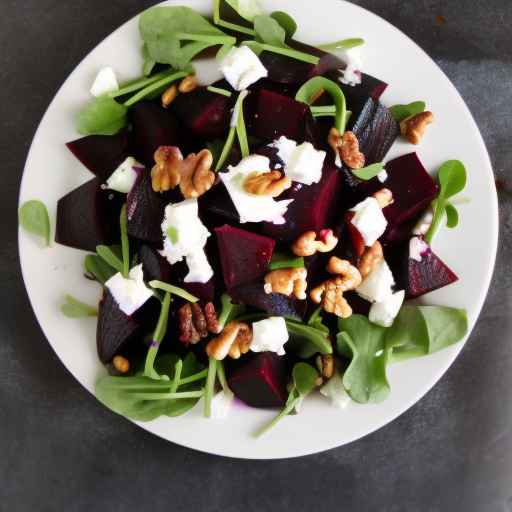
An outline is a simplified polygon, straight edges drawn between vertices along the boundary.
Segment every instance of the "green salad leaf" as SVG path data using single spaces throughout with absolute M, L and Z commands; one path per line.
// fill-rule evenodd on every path
M 50 237 L 51 233 L 50 222 L 48 211 L 44 203 L 38 200 L 32 200 L 24 203 L 20 208 L 18 213 L 20 226 L 26 231 L 42 238 L 46 246 L 50 246 Z
M 233 303 L 230 296 L 225 292 L 221 297 L 221 310 L 218 319 L 219 324 L 223 329 L 226 324 L 235 319 L 239 317 L 245 312 L 246 308 L 244 305 L 238 305 Z
M 128 278 L 130 269 L 130 253 L 128 233 L 127 218 L 127 207 L 125 203 L 121 209 L 120 216 L 120 229 L 121 239 L 122 261 L 122 273 L 125 278 Z
M 100 256 L 95 254 L 96 255 L 86 255 L 84 262 L 84 267 L 87 274 L 103 285 L 113 276 L 117 273 L 117 270 L 110 265 Z
M 213 20 L 215 24 L 233 31 L 242 33 L 253 37 L 255 33 L 253 29 L 239 24 L 226 21 L 221 18 L 221 6 L 222 0 L 213 0 Z M 255 4 L 255 0 L 246 0 L 248 1 L 241 0 L 249 7 L 246 9 L 242 8 L 239 12 L 240 5 L 239 7 L 240 2 L 237 0 L 230 0 L 232 1 L 225 0 L 226 5 L 231 6 L 243 19 L 246 16 L 253 17 L 252 15 L 262 14 L 260 11 L 254 11 L 253 7 Z M 245 16 L 240 13 L 243 12 Z M 251 19 L 247 21 L 253 21 Z
M 333 350 L 329 335 L 329 329 L 324 325 L 318 309 L 312 316 L 307 324 L 302 323 L 291 319 L 285 319 L 287 328 L 290 335 L 290 339 L 287 343 L 287 350 L 294 353 L 299 357 L 303 359 L 307 359 L 318 353 L 323 354 L 332 354 Z
M 75 318 L 94 317 L 98 315 L 98 311 L 97 308 L 88 305 L 78 300 L 70 295 L 65 295 L 65 302 L 61 306 L 61 311 L 66 317 L 71 318 Z
M 97 255 L 107 264 L 113 269 L 119 272 L 123 273 L 122 248 L 118 245 L 110 246 L 100 245 L 96 247 Z
M 256 39 L 258 42 L 280 47 L 286 46 L 285 44 L 286 32 L 275 19 L 268 15 L 259 15 L 254 18 L 254 27 L 256 34 Z
M 248 21 L 252 22 L 255 18 L 257 16 L 263 13 L 263 12 L 259 3 L 257 0 L 224 0 L 229 5 L 243 18 Z
M 285 12 L 281 11 L 273 11 L 270 16 L 279 23 L 279 24 L 285 31 L 287 38 L 292 38 L 296 32 L 298 28 L 297 24 L 291 16 Z
M 244 41 L 242 44 L 250 47 L 258 56 L 261 52 L 265 51 L 282 55 L 292 59 L 316 65 L 319 63 L 320 59 L 319 57 L 285 46 L 271 45 L 266 43 L 262 43 L 258 41 Z
M 83 135 L 113 135 L 117 133 L 127 125 L 127 107 L 117 102 L 108 96 L 102 96 L 87 104 L 78 114 L 77 119 L 77 130 Z
M 358 38 L 348 38 L 350 39 L 345 39 L 337 41 L 330 43 L 319 45 L 318 48 L 327 51 L 331 51 L 340 50 L 344 51 L 360 46 L 364 45 L 365 43 L 364 39 Z
M 271 271 L 280 269 L 289 268 L 304 268 L 305 265 L 304 258 L 302 257 L 291 256 L 287 254 L 278 252 L 274 252 L 270 263 L 269 268 Z
M 362 180 L 367 181 L 372 179 L 376 177 L 384 168 L 383 162 L 378 162 L 357 170 L 352 170 L 352 173 L 358 178 Z
M 399 123 L 408 118 L 416 115 L 425 111 L 426 103 L 422 101 L 418 101 L 408 104 L 398 104 L 393 106 L 389 109 L 392 115 L 395 119 Z
M 444 163 L 440 168 L 438 172 L 438 179 L 440 187 L 439 195 L 433 203 L 434 215 L 431 226 L 425 236 L 425 241 L 431 245 L 434 236 L 438 230 L 445 215 L 447 218 L 447 227 L 452 228 L 458 225 L 458 213 L 454 205 L 448 200 L 459 193 L 465 188 L 467 180 L 467 174 L 463 163 L 458 160 L 451 160 Z
M 191 294 L 185 290 L 179 287 L 166 283 L 156 280 L 152 280 L 154 281 L 149 282 L 149 286 L 154 289 L 161 290 L 165 292 L 182 298 L 192 303 L 195 303 L 199 301 L 199 298 Z

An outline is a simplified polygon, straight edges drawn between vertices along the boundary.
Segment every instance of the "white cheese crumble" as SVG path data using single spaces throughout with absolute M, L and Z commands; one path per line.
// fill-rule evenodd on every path
M 203 251 L 210 233 L 202 223 L 198 215 L 198 204 L 197 199 L 188 199 L 176 204 L 170 204 L 166 207 L 164 220 L 161 227 L 164 237 L 164 248 L 160 253 L 172 265 L 186 258 L 190 273 L 185 277 L 185 282 L 196 282 L 205 283 L 209 281 L 213 275 L 213 271 Z
M 261 62 L 258 56 L 247 46 L 233 47 L 220 64 L 220 69 L 226 79 L 235 90 L 242 91 L 262 78 L 267 77 L 268 72 Z
M 211 403 L 211 419 L 225 419 L 229 413 L 234 400 L 234 394 L 231 392 L 222 390 L 213 397 Z
M 311 143 L 305 142 L 299 145 L 293 140 L 289 139 L 282 135 L 278 140 L 274 141 L 271 146 L 278 149 L 278 157 L 282 160 L 285 165 L 284 171 L 286 176 L 297 182 L 307 185 L 311 185 L 320 181 L 322 177 L 322 171 L 324 162 L 326 155 L 325 151 L 316 150 Z
M 346 390 L 343 384 L 343 379 L 341 375 L 337 372 L 328 381 L 325 385 L 320 388 L 320 393 L 324 396 L 330 399 L 331 405 L 335 407 L 340 409 L 344 409 L 348 406 L 351 401 L 351 399 Z
M 371 272 L 356 290 L 356 291 L 361 297 L 370 302 L 382 302 L 393 294 L 392 288 L 395 284 L 395 282 L 391 271 L 387 263 L 383 259 Z
M 144 282 L 142 263 L 130 270 L 128 278 L 125 278 L 120 272 L 111 277 L 105 284 L 109 290 L 119 307 L 126 315 L 130 316 L 148 300 L 153 296 L 153 292 L 147 288 Z
M 242 160 L 237 166 L 229 166 L 227 173 L 221 173 L 220 176 L 228 192 L 239 215 L 241 223 L 267 221 L 276 224 L 285 224 L 284 216 L 292 200 L 275 201 L 272 197 L 263 195 L 256 195 L 246 192 L 244 188 L 244 182 L 249 175 L 255 173 L 264 173 L 270 170 L 269 166 L 270 162 L 268 158 L 260 155 L 250 155 Z
M 108 179 L 105 186 L 102 188 L 108 189 L 127 194 L 131 191 L 137 179 L 138 174 L 135 168 L 143 166 L 132 157 L 129 157 L 124 160 Z
M 388 178 L 388 174 L 386 170 L 384 168 L 382 171 L 378 173 L 377 178 L 381 183 L 384 183 Z
M 355 47 L 338 53 L 339 57 L 346 62 L 346 69 L 342 71 L 342 75 L 339 80 L 342 83 L 346 85 L 355 86 L 361 84 L 362 80 L 362 75 L 361 71 L 363 66 L 362 56 L 360 47 Z
M 270 317 L 270 318 L 253 323 L 253 338 L 251 343 L 250 350 L 254 352 L 274 352 L 281 356 L 285 354 L 284 345 L 288 341 L 289 336 L 284 317 Z
M 99 97 L 105 94 L 119 90 L 119 86 L 115 72 L 111 67 L 105 67 L 99 71 L 98 75 L 93 83 L 90 91 L 93 96 Z
M 412 237 L 409 243 L 409 258 L 418 262 L 422 262 L 422 255 L 428 250 L 428 246 L 421 238 L 417 237 Z
M 434 214 L 432 208 L 429 208 L 421 217 L 416 225 L 413 230 L 413 235 L 425 235 L 430 228 L 432 223 Z
M 393 294 L 383 301 L 372 304 L 369 314 L 369 318 L 370 322 L 383 327 L 391 327 L 402 306 L 405 296 L 405 291 L 401 290 Z
M 350 222 L 355 226 L 361 235 L 364 241 L 366 246 L 370 247 L 383 235 L 387 227 L 387 221 L 377 200 L 373 197 L 369 197 L 358 204 L 349 211 L 356 212 Z

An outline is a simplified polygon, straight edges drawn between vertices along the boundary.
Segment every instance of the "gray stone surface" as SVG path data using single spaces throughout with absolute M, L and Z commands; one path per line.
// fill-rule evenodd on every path
M 418 41 L 438 62 L 464 96 L 484 134 L 500 184 L 501 234 L 496 274 L 483 313 L 471 339 L 451 369 L 427 396 L 392 424 L 358 442 L 323 454 L 295 460 L 268 462 L 244 462 L 205 455 L 159 440 L 109 412 L 79 386 L 58 360 L 43 337 L 30 308 L 20 277 L 16 241 L 17 230 L 16 203 L 21 173 L 32 136 L 49 101 L 73 67 L 99 41 L 122 22 L 153 2 L 145 0 L 22 0 L 0 0 L 0 149 L 2 168 L 0 212 L 4 235 L 0 258 L 0 510 L 74 511 L 107 510 L 240 511 L 308 510 L 512 512 L 512 353 L 511 284 L 512 238 L 511 176 L 512 144 L 512 3 L 508 0 L 359 0 L 355 2 L 376 12 Z M 439 25 L 438 15 L 446 17 L 446 23 Z

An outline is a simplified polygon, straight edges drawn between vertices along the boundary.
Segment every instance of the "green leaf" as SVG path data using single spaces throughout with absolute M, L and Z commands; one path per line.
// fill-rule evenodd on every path
M 317 47 L 325 51 L 330 51 L 341 50 L 345 51 L 356 47 L 364 45 L 365 43 L 364 39 L 358 38 L 351 38 L 321 45 Z
M 233 48 L 233 45 L 223 45 L 218 51 L 216 55 L 216 60 L 220 61 L 221 63 L 224 59 L 229 53 Z
M 242 158 L 249 157 L 250 153 L 249 145 L 244 117 L 243 104 L 246 94 L 241 93 L 240 96 L 239 106 L 234 108 L 239 108 L 238 120 L 236 126 L 236 131 L 239 143 Z
M 148 283 L 151 288 L 160 290 L 182 298 L 192 303 L 195 303 L 199 301 L 199 299 L 185 290 L 179 287 L 162 282 L 163 281 L 154 280 Z
M 94 317 L 98 315 L 98 309 L 81 302 L 70 295 L 65 295 L 65 302 L 61 306 L 61 311 L 65 316 L 69 318 L 73 318 Z
M 316 386 L 316 382 L 319 376 L 318 371 L 308 364 L 304 363 L 298 363 L 294 366 L 292 374 L 293 382 L 295 388 L 299 394 L 303 397 L 307 396 L 310 392 L 314 390 Z
M 250 36 L 254 36 L 254 30 L 251 28 L 243 26 L 238 24 L 225 21 L 221 18 L 220 12 L 221 6 L 221 0 L 213 0 L 213 19 L 215 24 L 221 26 L 230 30 L 242 33 Z
M 226 324 L 235 319 L 239 317 L 245 312 L 246 308 L 244 305 L 233 304 L 231 298 L 228 294 L 224 293 L 221 297 L 221 309 L 220 313 L 218 317 L 219 324 L 223 329 Z
M 257 16 L 263 13 L 262 9 L 257 0 L 225 0 L 227 4 L 231 6 L 241 17 L 248 21 L 252 22 L 255 18 Z
M 47 209 L 44 203 L 38 200 L 32 200 L 24 203 L 19 210 L 19 224 L 24 230 L 40 237 L 44 240 L 46 246 L 50 246 L 50 234 L 51 232 L 49 216 Z
M 193 376 L 198 380 L 193 382 L 205 379 L 207 374 L 205 370 L 205 366 L 200 363 L 192 352 L 188 352 L 185 358 L 182 361 L 181 380 L 186 380 Z M 155 369 L 159 375 L 167 375 L 170 380 L 174 380 L 176 364 L 181 360 L 176 354 L 165 354 L 158 356 L 155 362 Z
M 304 268 L 305 265 L 303 257 L 297 257 L 288 255 L 284 253 L 274 252 L 269 266 L 270 271 L 287 268 Z
M 467 334 L 468 326 L 467 314 L 465 310 L 447 307 L 431 306 L 418 306 L 425 320 L 428 331 L 429 339 L 429 354 L 434 353 L 458 342 Z
M 244 41 L 242 44 L 249 46 L 258 56 L 261 52 L 265 51 L 282 55 L 293 59 L 315 65 L 319 63 L 320 59 L 319 57 L 300 51 L 288 47 L 278 46 L 257 42 L 259 41 Z
M 296 32 L 298 27 L 296 22 L 290 15 L 285 12 L 281 11 L 273 11 L 270 16 L 279 23 L 279 24 L 285 31 L 287 38 L 292 38 Z
M 122 259 L 122 273 L 126 280 L 129 276 L 130 266 L 130 255 L 129 244 L 127 220 L 127 207 L 125 203 L 121 209 L 120 216 L 120 231 L 121 237 Z
M 123 273 L 123 262 L 116 250 L 117 246 L 107 246 L 101 245 L 96 248 L 97 254 L 112 268 L 119 272 Z
M 357 170 L 352 170 L 352 173 L 358 178 L 362 180 L 367 181 L 372 179 L 376 177 L 384 168 L 383 162 L 380 162 L 373 164 Z
M 156 61 L 152 59 L 149 53 L 149 51 L 146 43 L 143 43 L 142 49 L 143 65 L 143 74 L 148 77 L 150 76 L 153 70 L 156 65 Z
M 399 123 L 408 118 L 418 114 L 425 111 L 426 103 L 422 101 L 417 101 L 409 104 L 400 104 L 390 107 L 390 111 L 395 120 Z
M 89 103 L 79 113 L 77 117 L 77 130 L 83 135 L 113 135 L 117 133 L 127 125 L 127 107 L 117 102 L 113 99 L 107 96 L 102 96 Z
M 345 95 L 339 86 L 333 81 L 323 77 L 318 76 L 311 79 L 302 86 L 298 91 L 295 98 L 298 101 L 311 105 L 312 99 L 316 97 L 319 92 L 323 90 L 329 94 L 332 98 L 336 108 L 335 125 L 340 133 L 344 133 L 345 131 L 347 120 L 347 111 Z
M 290 319 L 286 319 L 286 325 L 290 335 L 290 339 L 287 344 L 287 350 L 294 353 L 300 358 L 307 359 L 318 353 L 323 354 L 332 354 L 333 350 L 329 336 L 329 331 L 324 330 L 326 326 L 318 327 L 318 324 L 312 325 L 308 325 L 294 321 Z
M 167 230 L 166 234 L 167 234 L 168 239 L 170 240 L 172 244 L 177 244 L 179 239 L 179 234 L 176 228 L 172 226 L 170 226 Z
M 133 92 L 136 92 L 168 76 L 174 72 L 173 70 L 167 70 L 160 73 L 154 75 L 150 77 L 140 78 L 133 81 L 125 85 L 118 90 L 109 93 L 110 98 L 115 98 L 125 96 Z
M 323 332 L 328 335 L 330 335 L 330 331 L 328 327 L 324 324 L 323 319 L 321 315 L 323 308 L 319 306 L 313 313 L 308 321 L 308 326 L 314 327 L 314 328 Z
M 340 319 L 338 323 L 340 332 L 337 337 L 338 351 L 342 354 L 346 354 L 348 348 L 352 358 L 343 378 L 344 385 L 353 400 L 360 403 L 377 403 L 383 401 L 388 396 L 390 389 L 386 374 L 386 368 L 388 360 L 388 352 L 385 345 L 385 328 L 373 324 L 363 315 L 353 315 L 347 319 Z
M 254 27 L 256 34 L 256 38 L 258 42 L 280 47 L 284 47 L 285 45 L 286 32 L 276 20 L 267 15 L 259 15 L 254 18 Z
M 456 228 L 459 222 L 459 215 L 457 210 L 455 206 L 452 204 L 448 202 L 445 207 L 445 211 L 447 220 L 447 227 L 450 228 Z
M 462 191 L 466 187 L 467 177 L 466 170 L 462 162 L 458 160 L 451 160 L 444 163 L 440 168 L 438 172 L 438 178 L 441 189 L 440 195 L 446 199 L 452 197 Z
M 87 255 L 84 261 L 84 265 L 85 271 L 96 279 L 100 283 L 103 285 L 114 275 L 117 273 L 116 269 L 111 267 L 104 259 L 97 255 Z

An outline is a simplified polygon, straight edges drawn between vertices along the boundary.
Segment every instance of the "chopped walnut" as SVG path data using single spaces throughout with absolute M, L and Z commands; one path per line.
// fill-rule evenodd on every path
M 364 167 L 365 163 L 365 155 L 359 151 L 359 142 L 356 135 L 352 132 L 348 131 L 341 135 L 339 131 L 334 127 L 330 130 L 328 137 L 328 143 L 334 151 L 337 156 L 338 154 L 344 164 L 348 166 L 351 169 L 360 169 Z
M 316 361 L 317 367 L 321 374 L 324 379 L 330 379 L 334 375 L 335 367 L 335 362 L 333 354 L 326 354 L 324 355 L 318 355 Z
M 279 196 L 286 190 L 290 188 L 292 184 L 292 180 L 288 177 L 284 177 L 279 171 L 274 170 L 269 172 L 261 173 L 256 172 L 249 175 L 244 182 L 244 190 L 249 193 L 256 195 L 266 195 L 274 198 Z
M 197 154 L 191 153 L 184 160 L 180 150 L 175 147 L 161 146 L 156 152 L 154 157 L 156 163 L 151 172 L 152 180 L 152 187 L 155 192 L 165 192 L 179 185 L 182 193 L 185 198 L 196 198 L 202 195 L 212 187 L 215 179 L 215 174 L 210 170 L 214 159 L 211 153 L 207 148 Z
M 244 354 L 248 352 L 252 341 L 252 330 L 250 326 L 244 323 L 234 321 L 228 323 L 224 328 L 220 334 L 209 342 L 206 348 L 207 355 L 217 360 L 223 360 L 228 356 L 234 359 L 239 359 Z
M 165 109 L 166 108 L 174 101 L 177 96 L 178 92 L 178 87 L 174 84 L 168 88 L 162 95 L 161 98 L 162 105 Z
M 197 88 L 199 84 L 198 83 L 197 77 L 194 75 L 190 75 L 186 77 L 180 82 L 178 89 L 180 93 L 187 93 L 191 92 Z
M 405 119 L 400 123 L 401 134 L 406 138 L 409 143 L 416 145 L 420 143 L 428 126 L 433 123 L 434 118 L 433 113 L 429 111 L 425 111 Z
M 308 231 L 296 240 L 292 246 L 292 252 L 296 255 L 302 257 L 311 256 L 319 252 L 324 253 L 332 251 L 336 246 L 338 242 L 338 238 L 334 234 L 332 230 L 327 229 L 320 232 L 320 239 L 317 241 L 317 234 L 313 231 Z
M 180 341 L 187 343 L 196 344 L 203 338 L 207 337 L 208 333 L 218 334 L 220 329 L 213 304 L 211 303 L 206 304 L 203 309 L 198 303 L 187 303 L 178 310 L 178 318 L 180 330 Z
M 307 270 L 304 268 L 287 268 L 275 270 L 266 275 L 264 289 L 266 294 L 275 293 L 285 295 L 289 297 L 293 295 L 300 300 L 304 300 L 308 297 L 306 296 L 307 282 Z
M 113 359 L 112 363 L 114 367 L 119 373 L 124 374 L 128 373 L 130 369 L 130 364 L 129 360 L 122 356 L 118 355 L 113 358 Z
M 344 291 L 354 290 L 361 284 L 362 280 L 361 276 L 357 268 L 352 265 L 348 260 L 343 260 L 337 257 L 331 257 L 327 266 L 327 271 L 331 274 L 340 276 L 343 276 L 343 281 L 345 289 Z
M 367 277 L 380 262 L 384 260 L 384 256 L 382 246 L 378 240 L 372 246 L 365 249 L 365 251 L 359 260 L 358 269 L 360 273 L 363 280 Z
M 383 188 L 373 194 L 373 196 L 377 201 L 378 202 L 381 209 L 383 209 L 390 205 L 394 202 L 393 195 L 392 191 L 386 188 Z

